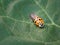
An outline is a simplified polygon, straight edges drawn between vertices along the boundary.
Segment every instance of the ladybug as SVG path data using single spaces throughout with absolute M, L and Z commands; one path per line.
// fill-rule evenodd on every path
M 35 25 L 41 28 L 44 27 L 44 20 L 36 15 L 35 14 L 31 14 L 30 16 Z

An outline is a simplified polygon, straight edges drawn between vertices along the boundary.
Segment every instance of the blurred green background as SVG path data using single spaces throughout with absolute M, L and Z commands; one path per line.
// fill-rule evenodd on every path
M 0 0 L 0 45 L 60 45 L 60 0 Z M 33 22 L 32 21 L 29 16 L 30 16 L 31 13 L 34 13 L 40 17 L 43 18 L 43 19 L 45 23 L 44 22 L 45 27 L 41 29 L 41 28 L 35 26 Z

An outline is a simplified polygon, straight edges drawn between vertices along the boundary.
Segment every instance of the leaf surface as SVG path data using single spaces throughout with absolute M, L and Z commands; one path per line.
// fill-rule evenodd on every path
M 60 45 L 60 0 L 0 0 L 0 45 Z M 45 25 L 44 28 L 41 29 L 41 28 L 35 26 L 33 22 L 32 21 L 29 16 L 30 16 L 31 13 L 35 13 L 35 14 L 43 19 L 45 23 L 43 24 Z

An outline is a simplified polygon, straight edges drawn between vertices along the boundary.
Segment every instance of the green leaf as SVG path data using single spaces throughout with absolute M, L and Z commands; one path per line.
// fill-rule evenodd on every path
M 60 0 L 0 0 L 0 45 L 60 45 Z M 41 29 L 41 28 L 35 26 L 31 19 L 30 20 L 30 15 L 31 13 L 35 13 L 37 16 L 41 17 L 44 21 L 44 26 L 45 24 L 44 28 Z

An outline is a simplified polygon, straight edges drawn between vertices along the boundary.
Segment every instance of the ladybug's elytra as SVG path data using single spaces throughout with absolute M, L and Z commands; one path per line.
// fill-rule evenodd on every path
M 35 24 L 37 26 L 41 28 L 44 27 L 44 20 L 36 15 L 35 14 L 31 14 L 31 18 Z

